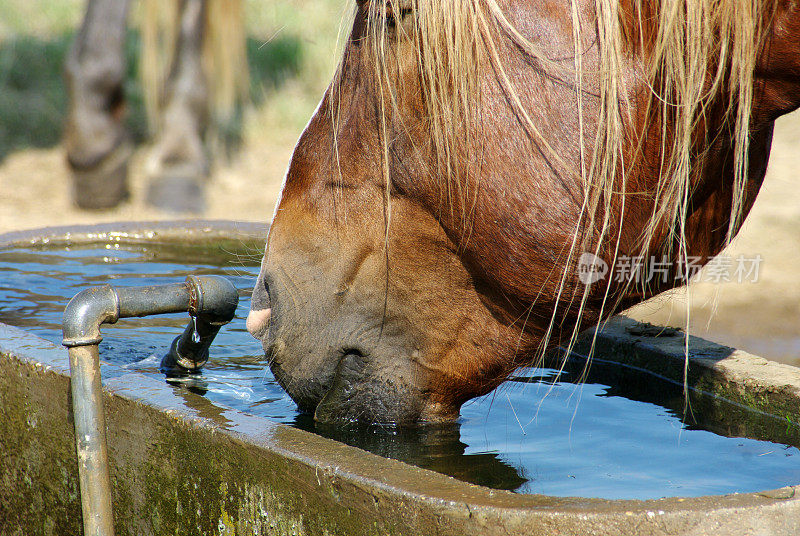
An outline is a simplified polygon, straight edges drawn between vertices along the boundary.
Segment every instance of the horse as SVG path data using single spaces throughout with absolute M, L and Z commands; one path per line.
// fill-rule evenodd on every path
M 249 89 L 242 0 L 175 0 L 167 3 L 156 0 L 143 0 L 141 29 L 142 59 L 140 67 L 149 126 L 156 139 L 147 164 L 150 181 L 147 195 L 148 203 L 169 211 L 196 212 L 203 209 L 202 185 L 210 172 L 205 142 L 208 128 L 231 117 L 237 103 L 245 101 Z M 114 207 L 129 196 L 127 180 L 129 162 L 133 149 L 131 137 L 125 125 L 125 95 L 124 88 L 126 68 L 124 50 L 130 0 L 89 0 L 83 21 L 68 54 L 65 70 L 70 102 L 64 133 L 64 143 L 73 183 L 73 199 L 81 209 L 102 209 Z
M 455 420 L 463 402 L 493 390 L 516 368 L 536 363 L 557 346 L 569 350 L 578 332 L 662 291 L 686 284 L 692 263 L 702 267 L 735 236 L 755 199 L 765 175 L 775 118 L 800 106 L 800 4 L 793 0 L 542 0 L 358 0 L 339 68 L 293 152 L 271 226 L 247 321 L 248 330 L 262 342 L 273 375 L 299 406 L 321 422 L 359 421 L 407 426 Z M 637 269 L 612 278 L 622 260 L 636 260 Z

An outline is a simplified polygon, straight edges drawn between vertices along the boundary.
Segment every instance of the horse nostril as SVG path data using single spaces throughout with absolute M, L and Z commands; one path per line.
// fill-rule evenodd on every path
M 271 301 L 269 291 L 269 287 L 262 269 L 258 277 L 252 294 L 250 311 L 247 318 L 246 325 L 247 330 L 257 339 L 261 339 L 266 331 L 268 327 L 271 314 Z
M 251 309 L 247 317 L 246 323 L 246 327 L 249 333 L 254 337 L 258 339 L 262 338 L 268 327 L 269 321 L 271 314 L 271 308 L 259 310 Z
M 259 275 L 254 288 L 251 299 L 251 310 L 256 311 L 263 310 L 271 308 L 270 300 L 269 285 L 266 280 L 263 270 Z

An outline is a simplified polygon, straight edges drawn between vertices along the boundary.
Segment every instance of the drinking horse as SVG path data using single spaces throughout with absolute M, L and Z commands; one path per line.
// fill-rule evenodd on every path
M 493 390 L 516 368 L 531 364 L 555 346 L 569 344 L 581 330 L 662 291 L 685 283 L 690 257 L 705 263 L 733 238 L 754 201 L 765 174 L 775 118 L 800 106 L 800 3 L 791 0 L 395 0 L 359 0 L 339 68 L 294 151 L 272 223 L 248 319 L 248 329 L 262 341 L 273 374 L 300 407 L 322 421 L 364 421 L 407 425 L 456 419 L 463 402 Z M 603 271 L 624 259 L 639 259 L 642 273 L 658 273 L 654 278 L 614 277 Z

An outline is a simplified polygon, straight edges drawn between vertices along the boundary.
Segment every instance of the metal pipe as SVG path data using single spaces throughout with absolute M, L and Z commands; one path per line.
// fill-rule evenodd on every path
M 113 535 L 113 520 L 107 449 L 105 433 L 106 427 L 102 403 L 98 344 L 70 348 L 71 387 L 76 440 L 84 531 L 84 535 L 97 536 Z
M 85 536 L 113 536 L 113 514 L 111 500 L 106 431 L 103 408 L 99 360 L 100 326 L 105 323 L 113 323 L 122 318 L 188 311 L 192 317 L 185 331 L 173 341 L 170 352 L 162 362 L 162 367 L 197 370 L 208 360 L 208 348 L 222 325 L 233 319 L 238 302 L 238 293 L 231 282 L 219 276 L 188 276 L 184 283 L 144 287 L 129 287 L 113 288 L 108 285 L 87 289 L 74 296 L 65 309 L 63 320 L 63 345 L 69 348 L 72 398 L 84 529 Z
M 167 355 L 162 359 L 161 366 L 162 371 L 173 374 L 181 374 L 199 370 L 208 360 L 208 349 L 221 327 L 232 319 L 238 302 L 238 295 L 235 288 L 227 279 L 219 277 L 202 277 L 188 276 L 187 281 L 191 280 L 191 287 L 194 298 L 189 310 L 193 320 L 189 322 L 183 333 L 174 340 Z

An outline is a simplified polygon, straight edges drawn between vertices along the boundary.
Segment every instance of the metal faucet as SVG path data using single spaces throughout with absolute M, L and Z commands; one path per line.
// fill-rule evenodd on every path
M 173 372 L 198 371 L 208 360 L 208 349 L 220 328 L 233 319 L 238 302 L 238 291 L 228 279 L 217 276 L 189 276 L 183 283 L 154 286 L 114 288 L 108 285 L 86 289 L 74 296 L 65 309 L 63 319 L 63 345 L 68 348 L 70 362 L 72 399 L 76 439 L 84 530 L 85 536 L 113 536 L 113 516 L 99 361 L 100 325 L 117 323 L 117 319 L 187 311 L 192 317 L 184 332 L 173 341 L 169 352 L 162 361 L 161 368 Z

